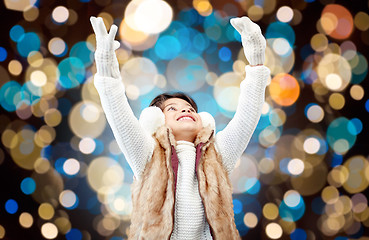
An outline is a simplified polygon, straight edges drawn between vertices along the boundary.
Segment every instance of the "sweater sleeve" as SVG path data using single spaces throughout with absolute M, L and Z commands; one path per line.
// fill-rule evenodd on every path
M 246 66 L 246 78 L 240 83 L 240 94 L 236 111 L 233 118 L 223 130 L 217 133 L 215 141 L 217 149 L 222 157 L 223 163 L 227 171 L 228 172 L 232 171 L 237 161 L 245 150 L 259 121 L 263 104 L 265 100 L 265 90 L 270 71 L 266 66 L 254 66 L 256 67 Z
M 146 164 L 152 154 L 155 144 L 154 139 L 141 127 L 130 106 L 126 97 L 123 83 L 120 78 L 104 77 L 95 74 L 94 79 L 94 84 L 100 96 L 101 104 L 118 145 L 123 153 L 126 159 L 133 171 L 135 176 L 139 178 L 143 172 Z

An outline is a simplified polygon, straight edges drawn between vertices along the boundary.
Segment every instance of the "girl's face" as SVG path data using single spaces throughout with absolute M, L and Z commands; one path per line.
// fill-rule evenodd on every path
M 195 139 L 198 133 L 202 128 L 202 123 L 200 115 L 196 112 L 194 108 L 186 101 L 182 99 L 178 98 L 171 98 L 165 101 L 164 101 L 162 110 L 165 116 L 165 122 L 167 126 L 171 128 L 173 134 L 176 140 L 176 141 L 183 140 L 193 142 Z

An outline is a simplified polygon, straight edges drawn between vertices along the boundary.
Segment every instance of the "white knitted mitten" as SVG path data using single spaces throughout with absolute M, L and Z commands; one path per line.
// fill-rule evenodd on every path
M 256 23 L 252 22 L 249 18 L 244 16 L 240 18 L 234 18 L 230 19 L 231 25 L 240 33 L 245 56 L 250 64 L 254 66 L 257 65 L 264 64 L 265 59 L 265 55 L 266 41 L 261 32 L 260 27 Z
M 120 78 L 119 65 L 118 61 L 115 54 L 115 50 L 119 48 L 120 44 L 118 41 L 114 40 L 118 27 L 113 24 L 110 29 L 108 34 L 103 21 L 102 17 L 95 18 L 97 17 L 91 17 L 90 19 L 96 38 L 96 44 L 95 59 L 97 71 L 97 74 L 101 76 L 106 77 Z

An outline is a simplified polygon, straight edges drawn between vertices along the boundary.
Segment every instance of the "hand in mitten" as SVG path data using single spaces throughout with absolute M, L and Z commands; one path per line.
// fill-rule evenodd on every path
M 245 56 L 251 66 L 263 65 L 265 60 L 265 55 L 266 41 L 261 32 L 260 28 L 257 24 L 253 22 L 247 17 L 243 17 L 239 18 L 232 18 L 230 21 L 231 25 L 240 33 Z
M 107 33 L 102 17 L 95 18 L 97 17 L 91 17 L 90 19 L 96 38 L 96 46 L 95 57 L 97 72 L 100 76 L 118 78 L 120 77 L 119 66 L 115 53 L 115 50 L 119 48 L 120 44 L 118 41 L 114 40 L 118 27 L 113 24 L 110 29 L 109 33 Z

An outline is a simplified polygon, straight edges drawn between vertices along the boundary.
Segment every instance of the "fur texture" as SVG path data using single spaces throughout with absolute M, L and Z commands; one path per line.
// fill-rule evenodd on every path
M 171 146 L 175 144 L 174 136 L 168 128 L 162 126 L 153 135 L 157 142 L 152 158 L 148 163 L 141 179 L 135 179 L 132 185 L 132 197 L 133 207 L 129 239 L 169 239 L 173 230 L 174 222 L 174 176 L 171 164 Z M 197 171 L 199 186 L 199 190 L 205 209 L 205 213 L 214 239 L 240 239 L 234 220 L 232 197 L 232 189 L 230 181 L 219 156 L 215 149 L 214 142 L 213 131 L 210 125 L 199 132 L 194 143 L 197 145 L 204 142 L 202 149 Z

